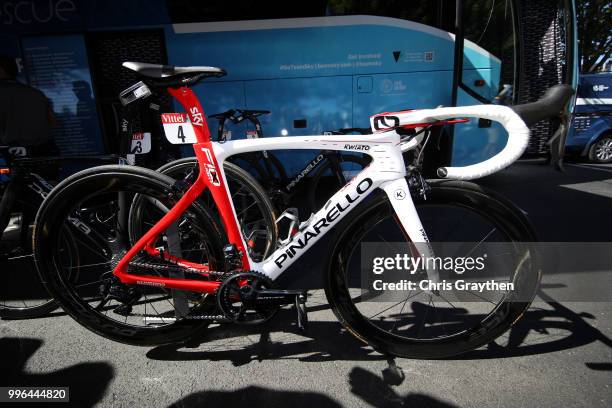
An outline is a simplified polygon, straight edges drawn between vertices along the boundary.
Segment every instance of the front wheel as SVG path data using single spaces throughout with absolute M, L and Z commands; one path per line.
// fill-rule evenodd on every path
M 417 210 L 426 231 L 430 233 L 432 242 L 463 243 L 462 253 L 476 255 L 484 243 L 502 243 L 521 259 L 507 268 L 512 276 L 507 276 L 508 282 L 515 282 L 515 291 L 521 293 L 520 300 L 503 293 L 492 296 L 466 292 L 460 302 L 450 301 L 447 293 L 418 290 L 402 292 L 399 301 L 379 301 L 362 287 L 362 243 L 375 243 L 387 246 L 394 243 L 408 247 L 404 233 L 386 196 L 381 194 L 365 203 L 340 231 L 338 240 L 331 254 L 326 281 L 326 296 L 336 316 L 350 332 L 382 353 L 409 358 L 442 358 L 460 354 L 479 347 L 497 338 L 521 317 L 535 294 L 541 276 L 532 244 L 535 238 L 528 222 L 522 213 L 508 201 L 472 183 L 445 181 L 433 184 L 427 200 L 417 203 Z M 497 256 L 502 264 L 519 259 L 501 251 Z
M 224 162 L 224 171 L 231 197 L 239 224 L 251 258 L 257 263 L 266 258 L 275 250 L 278 236 L 276 221 L 276 215 L 274 207 L 268 196 L 257 181 L 248 173 L 237 165 L 229 162 Z M 192 170 L 197 176 L 198 170 L 197 160 L 191 157 L 177 160 L 160 167 L 157 171 L 176 180 L 183 180 Z M 217 223 L 221 225 L 221 218 L 210 191 L 206 190 L 200 198 L 210 214 L 215 216 Z M 139 222 L 135 225 L 131 222 L 131 232 L 140 230 Z

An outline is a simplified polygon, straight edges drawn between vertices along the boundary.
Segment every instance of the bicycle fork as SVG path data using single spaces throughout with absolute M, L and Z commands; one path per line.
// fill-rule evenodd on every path
M 384 190 L 400 223 L 405 234 L 407 242 L 411 243 L 411 252 L 414 257 L 421 256 L 426 259 L 434 256 L 434 252 L 417 212 L 405 178 L 401 178 L 382 183 L 380 188 Z M 425 262 L 425 269 L 429 280 L 433 283 L 439 283 L 439 271 L 429 262 Z

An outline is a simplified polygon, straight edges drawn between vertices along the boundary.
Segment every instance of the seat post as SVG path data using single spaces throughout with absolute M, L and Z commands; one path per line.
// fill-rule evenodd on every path
M 210 133 L 204 112 L 198 99 L 194 92 L 188 87 L 184 86 L 179 88 L 173 88 L 171 87 L 166 90 L 182 105 L 189 117 L 195 132 L 196 138 L 198 143 L 206 143 L 211 141 L 211 137 Z

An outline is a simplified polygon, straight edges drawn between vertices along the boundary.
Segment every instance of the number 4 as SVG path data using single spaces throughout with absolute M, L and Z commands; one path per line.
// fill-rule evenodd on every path
M 182 126 L 178 126 L 178 139 L 179 139 L 184 143 L 186 138 L 185 137 Z

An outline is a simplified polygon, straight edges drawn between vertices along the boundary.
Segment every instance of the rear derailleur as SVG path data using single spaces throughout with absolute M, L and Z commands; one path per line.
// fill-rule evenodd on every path
M 132 313 L 133 305 L 141 298 L 142 294 L 138 288 L 134 286 L 122 284 L 117 277 L 112 276 L 112 277 L 103 281 L 99 288 L 99 293 L 102 298 L 101 302 L 97 305 L 96 309 L 99 310 L 103 309 L 108 303 L 114 300 L 120 304 L 113 308 L 113 312 L 123 316 L 128 316 Z

